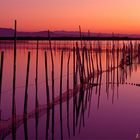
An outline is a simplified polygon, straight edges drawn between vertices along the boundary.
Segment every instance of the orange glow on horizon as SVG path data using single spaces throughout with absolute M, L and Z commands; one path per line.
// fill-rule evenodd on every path
M 78 25 L 81 25 L 82 31 L 86 31 L 90 30 L 91 32 L 122 33 L 131 33 L 140 34 L 140 7 L 139 9 L 140 1 L 138 0 L 117 0 L 119 1 L 112 0 L 108 0 L 104 1 L 104 0 L 99 1 L 95 0 L 76 0 L 78 1 L 70 0 L 66 1 L 66 0 L 40 0 L 35 0 L 25 1 L 21 0 L 20 2 L 17 0 L 11 0 L 13 1 L 8 0 L 6 1 L 2 0 L 0 7 L 0 12 L 6 14 L 1 15 L 1 20 L 0 27 L 9 27 L 9 28 L 13 27 L 13 22 L 16 18 L 18 22 L 18 31 L 43 31 L 48 29 L 53 31 L 55 30 L 78 31 Z

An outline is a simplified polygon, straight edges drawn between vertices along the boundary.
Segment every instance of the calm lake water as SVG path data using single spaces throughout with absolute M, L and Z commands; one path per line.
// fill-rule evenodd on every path
M 95 74 L 84 86 L 83 90 L 78 86 L 80 85 L 79 74 L 77 77 L 77 90 L 73 91 L 73 53 L 72 49 L 76 46 L 76 41 L 52 41 L 54 65 L 54 105 L 47 109 L 46 85 L 45 64 L 45 57 L 44 53 L 46 49 L 47 55 L 48 79 L 50 102 L 52 104 L 52 68 L 51 53 L 48 42 L 43 41 L 39 42 L 38 59 L 38 81 L 37 88 L 38 107 L 36 107 L 36 86 L 35 82 L 36 76 L 36 42 L 17 42 L 16 80 L 15 99 L 14 105 L 15 107 L 15 121 L 13 121 L 12 109 L 13 91 L 13 66 L 14 58 L 13 43 L 0 43 L 0 51 L 4 51 L 3 71 L 2 78 L 2 87 L 0 97 L 0 138 L 5 140 L 14 139 L 73 139 L 96 139 L 133 139 L 140 138 L 140 87 L 140 56 L 136 57 L 131 65 L 127 65 L 122 68 L 117 66 L 117 60 L 120 65 L 123 53 L 120 52 L 117 59 L 117 52 L 113 53 L 109 52 L 109 67 L 116 67 L 110 71 L 106 71 L 107 57 L 105 48 L 111 49 L 115 44 L 115 48 L 122 48 L 125 43 L 128 48 L 130 47 L 130 41 L 126 42 L 107 42 L 108 41 L 98 42 L 92 41 L 92 53 L 89 51 L 93 58 Z M 30 61 L 28 91 L 27 114 L 23 116 L 24 108 L 25 89 L 27 66 L 28 51 L 31 51 Z M 60 79 L 61 59 L 62 49 L 63 49 L 62 98 L 61 105 L 59 101 L 60 89 Z M 99 60 L 101 56 L 102 74 L 97 74 L 97 64 Z M 67 85 L 67 69 L 69 56 L 70 56 L 69 67 L 69 88 Z M 98 46 L 102 47 L 102 53 L 96 53 Z M 85 57 L 85 72 L 87 73 L 87 62 Z M 83 45 L 89 46 L 88 42 L 83 42 Z M 139 42 L 132 42 L 134 47 Z M 80 46 L 80 41 L 77 42 Z M 82 53 L 80 51 L 81 56 L 82 58 Z

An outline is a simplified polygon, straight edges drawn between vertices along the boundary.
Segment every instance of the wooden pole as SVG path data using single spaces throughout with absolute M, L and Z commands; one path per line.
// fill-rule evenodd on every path
M 2 85 L 2 81 L 3 69 L 4 56 L 4 52 L 2 50 L 1 55 L 1 60 L 0 73 L 0 99 L 1 99 L 1 95 Z M 0 101 L 1 103 L 1 100 Z
M 48 31 L 49 45 L 51 53 L 51 57 L 52 67 L 52 140 L 54 140 L 54 62 L 53 57 L 52 46 L 51 41 L 50 32 L 48 29 Z
M 76 82 L 75 69 L 75 47 L 73 47 L 73 87 L 74 91 L 76 87 Z M 75 137 L 75 96 L 73 99 L 73 134 Z
M 28 83 L 29 75 L 30 61 L 30 52 L 28 52 L 27 66 L 27 70 L 26 79 L 26 87 L 25 85 L 26 89 L 25 87 L 25 93 L 24 106 L 24 131 L 25 139 L 28 140 L 28 130 L 27 119 L 28 121 L 27 116 L 27 110 L 28 96 L 28 92 L 27 94 L 28 88 Z
M 92 66 L 93 76 L 95 72 L 94 71 L 94 67 L 93 56 L 92 45 L 90 45 L 91 58 Z
M 70 56 L 70 50 L 69 53 L 67 65 L 67 121 L 68 135 L 70 139 L 70 132 L 69 119 L 69 70 Z
M 96 49 L 96 61 L 97 69 L 97 73 L 99 73 L 99 69 L 98 62 L 98 54 Z
M 28 96 L 28 85 L 29 75 L 30 61 L 30 52 L 28 52 L 27 66 L 27 70 L 26 79 L 25 94 L 24 105 L 24 114 L 27 114 L 27 110 Z
M 36 97 L 35 99 L 36 103 L 35 101 L 36 107 L 37 109 L 38 105 L 38 51 L 39 41 L 37 39 L 37 45 L 36 58 L 36 77 L 35 81 L 36 87 Z
M 92 66 L 91 61 L 91 54 L 90 50 L 88 50 L 88 54 L 89 64 L 89 69 L 90 73 L 89 71 L 90 77 L 92 72 L 91 64 Z
M 83 48 L 83 52 L 85 52 L 86 61 L 87 67 L 87 77 L 89 77 L 89 65 L 88 56 L 88 52 L 86 48 Z M 83 60 L 84 62 L 84 59 Z M 84 71 L 83 70 L 83 72 L 84 72 Z
M 102 72 L 100 75 L 99 85 L 99 89 L 98 98 L 97 109 L 99 109 L 100 105 L 100 100 L 101 90 L 101 86 L 102 76 Z
M 38 110 L 36 110 L 35 117 L 35 132 L 36 140 L 38 140 L 38 129 L 39 117 Z
M 61 64 L 60 77 L 60 124 L 61 136 L 61 140 L 63 140 L 63 129 L 62 116 L 62 84 L 63 70 L 63 51 L 62 49 L 61 58 Z
M 13 94 L 12 107 L 12 113 L 14 116 L 16 108 L 15 107 L 15 91 L 16 77 L 16 29 L 17 23 L 15 19 L 15 24 L 14 37 L 14 63 L 13 76 Z
M 0 73 L 0 107 L 1 105 L 1 100 L 2 86 L 2 80 L 3 70 L 3 66 L 4 56 L 4 52 L 2 50 L 1 55 L 1 60 Z M 1 119 L 1 109 L 0 111 L 0 121 Z
M 47 59 L 47 52 L 45 50 L 45 65 L 46 79 L 46 89 L 47 103 L 47 107 L 49 107 L 50 101 L 49 91 L 48 78 L 48 72 Z
M 50 31 L 48 31 L 49 43 L 51 54 L 52 68 L 52 100 L 54 103 L 54 62 L 53 57 L 52 46 L 51 42 Z
M 101 51 L 100 42 L 98 41 L 99 53 L 100 65 L 100 72 L 102 72 L 102 66 L 101 55 Z
M 12 138 L 15 139 L 16 139 L 16 126 L 14 122 L 15 122 L 16 118 L 15 119 L 16 115 L 16 110 L 15 99 L 15 95 L 16 81 L 16 40 L 17 36 L 16 35 L 17 26 L 17 22 L 15 19 L 14 32 L 14 61 L 13 76 L 13 88 L 12 103 L 12 123 L 13 121 L 12 126 Z
M 47 109 L 46 120 L 46 140 L 48 140 L 48 138 L 49 132 L 48 134 L 49 129 L 50 119 L 50 109 Z

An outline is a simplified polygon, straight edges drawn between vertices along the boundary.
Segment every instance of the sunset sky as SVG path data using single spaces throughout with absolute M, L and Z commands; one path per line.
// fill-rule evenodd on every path
M 48 30 L 46 29 L 55 30 L 61 30 L 74 31 L 78 30 L 78 26 L 81 25 L 82 31 L 86 31 L 89 30 L 93 32 L 102 32 L 113 33 L 111 32 L 120 33 L 140 33 L 140 0 L 0 0 L 0 27 L 6 27 L 10 28 L 13 27 L 13 22 L 16 18 L 18 22 L 18 30 L 23 31 L 31 31 Z

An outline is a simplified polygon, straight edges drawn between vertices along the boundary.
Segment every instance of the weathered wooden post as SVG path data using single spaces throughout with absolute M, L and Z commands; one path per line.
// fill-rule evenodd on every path
M 63 129 L 62 116 L 62 84 L 63 70 L 63 51 L 62 49 L 61 58 L 61 64 L 60 77 L 60 125 L 61 135 L 61 139 L 63 140 Z
M 35 80 L 36 90 L 35 103 L 37 109 L 38 107 L 38 53 L 39 41 L 37 39 L 37 45 L 36 58 L 36 76 Z
M 30 52 L 28 52 L 27 66 L 27 70 L 26 79 L 25 94 L 24 105 L 24 115 L 27 114 L 27 110 L 28 96 L 28 86 L 29 76 L 30 62 Z
M 2 85 L 2 80 L 3 70 L 3 66 L 4 56 L 4 52 L 2 50 L 1 55 L 1 59 L 0 72 L 0 107 L 1 105 L 1 99 Z M 0 121 L 1 119 L 1 110 L 0 112 Z
M 54 62 L 53 57 L 52 46 L 51 41 L 50 32 L 48 29 L 48 31 L 49 45 L 51 53 L 51 57 L 52 67 L 52 73 L 51 71 L 52 75 L 52 140 L 54 139 Z
M 47 107 L 49 107 L 50 101 L 49 91 L 48 78 L 48 72 L 47 59 L 47 52 L 45 50 L 45 66 L 46 80 L 46 89 L 47 103 Z
M 69 70 L 70 56 L 70 50 L 69 52 L 67 66 L 67 121 L 68 135 L 70 139 L 70 132 L 69 119 Z
M 15 99 L 15 95 L 16 81 L 16 41 L 17 37 L 16 33 L 17 27 L 17 22 L 15 19 L 14 32 L 14 58 L 13 73 L 13 88 L 12 103 L 12 138 L 15 139 L 16 139 L 16 123 L 15 125 L 16 117 L 16 110 Z
M 2 84 L 2 80 L 3 72 L 3 68 L 4 56 L 4 52 L 2 50 L 1 55 L 1 61 L 0 65 L 1 63 L 0 68 L 0 103 L 1 101 L 1 96 Z

